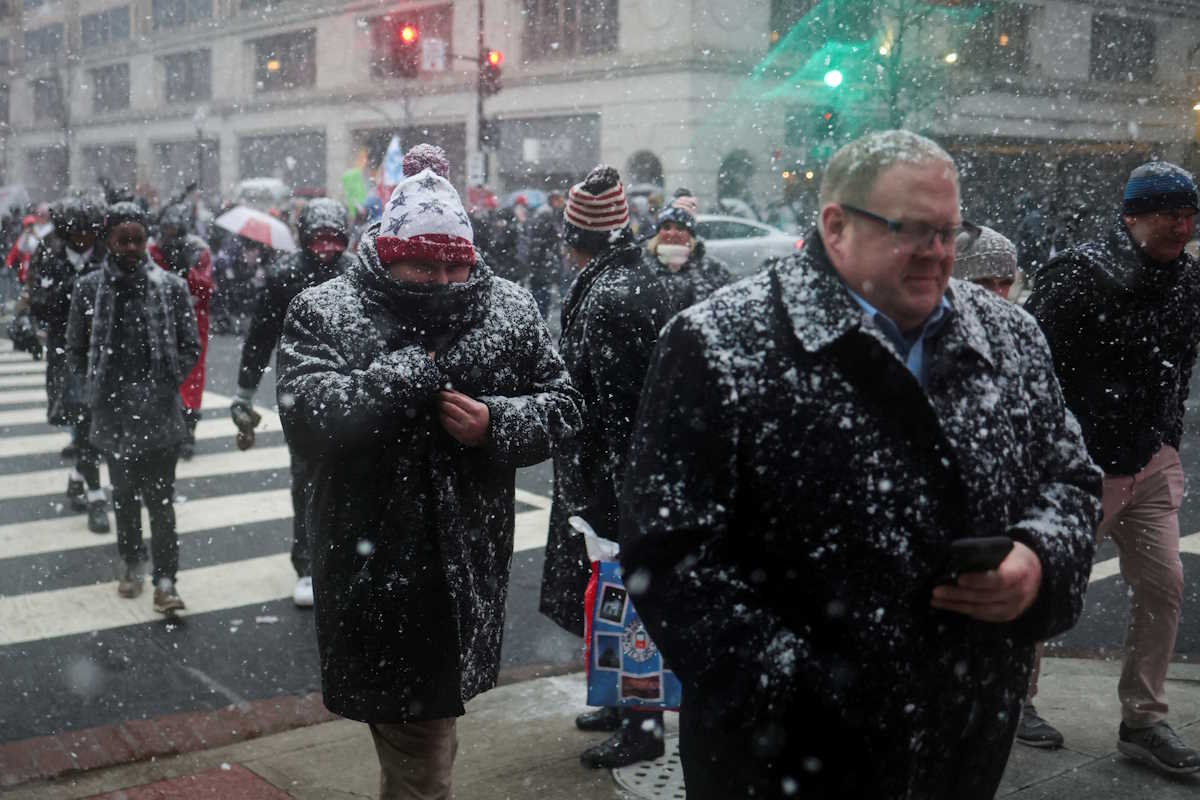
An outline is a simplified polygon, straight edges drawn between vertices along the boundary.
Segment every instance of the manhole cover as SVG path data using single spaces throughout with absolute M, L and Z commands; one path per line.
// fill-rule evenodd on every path
M 644 800 L 686 800 L 686 796 L 682 769 L 679 757 L 678 734 L 665 737 L 665 752 L 663 756 L 653 761 L 645 761 L 613 770 L 613 776 L 617 783 L 634 797 Z

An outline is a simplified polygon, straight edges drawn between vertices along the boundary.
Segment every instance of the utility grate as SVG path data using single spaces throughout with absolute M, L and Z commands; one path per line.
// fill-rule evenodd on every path
M 686 796 L 682 770 L 679 754 L 679 740 L 677 734 L 665 737 L 665 751 L 663 756 L 653 761 L 645 761 L 613 770 L 613 775 L 618 785 L 639 800 L 686 800 Z

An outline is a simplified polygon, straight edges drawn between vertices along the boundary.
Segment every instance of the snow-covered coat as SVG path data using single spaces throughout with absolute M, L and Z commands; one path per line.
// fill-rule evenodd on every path
M 618 495 L 624 473 L 628 446 L 646 371 L 659 331 L 673 312 L 666 290 L 642 259 L 642 249 L 629 240 L 600 254 L 576 277 L 562 311 L 561 352 L 573 382 L 587 403 L 583 431 L 554 454 L 554 493 L 543 572 L 539 610 L 567 631 L 583 636 L 583 600 L 590 569 L 582 536 L 567 523 L 571 515 L 582 516 L 603 537 L 615 540 L 618 534 Z
M 1108 474 L 1132 475 L 1141 470 L 1164 443 L 1180 449 L 1186 400 L 1200 336 L 1200 264 L 1186 252 L 1169 265 L 1150 264 L 1132 241 L 1123 221 L 1118 218 L 1104 239 L 1085 244 L 1057 255 L 1043 270 L 1026 306 L 1039 322 L 1048 338 L 1067 404 L 1078 418 L 1091 455 Z
M 81 275 L 100 269 L 106 252 L 98 239 L 77 268 L 69 259 L 65 240 L 53 233 L 43 239 L 30 264 L 29 275 L 33 276 L 28 286 L 30 308 L 34 317 L 46 327 L 46 366 L 47 414 L 50 424 L 62 426 L 76 424 L 85 412 L 83 383 L 69 368 L 66 352 L 67 330 L 72 293 L 76 281 Z
M 86 396 L 91 415 L 90 441 L 102 452 L 126 454 L 159 450 L 176 446 L 184 440 L 186 432 L 179 388 L 198 358 L 201 347 L 186 281 L 156 266 L 147 256 L 133 275 L 122 275 L 109 258 L 102 268 L 86 274 L 75 282 L 68 325 L 67 352 L 71 370 L 85 378 Z
M 324 702 L 334 712 L 360 721 L 390 723 L 463 715 L 465 702 L 497 682 L 514 530 L 515 468 L 539 463 L 580 426 L 580 402 L 530 294 L 493 274 L 479 259 L 468 281 L 435 294 L 392 281 L 374 252 L 378 222 L 364 236 L 348 273 L 298 294 L 287 313 L 279 350 L 277 383 L 281 415 L 288 442 L 310 466 L 309 528 L 313 533 L 313 574 Z M 437 391 L 448 385 L 488 405 L 490 418 L 487 442 L 476 449 L 462 446 L 440 427 L 434 403 Z
M 186 408 L 195 410 L 200 408 L 205 382 L 206 357 L 209 338 L 210 305 L 214 287 L 210 247 L 201 237 L 188 233 L 178 247 L 168 248 L 158 242 L 151 242 L 148 248 L 149 255 L 160 267 L 185 279 L 192 299 L 201 349 L 200 356 L 180 388 L 181 397 Z
M 724 263 L 707 255 L 703 241 L 697 240 L 690 256 L 678 271 L 673 271 L 661 263 L 654 252 L 648 252 L 646 257 L 649 266 L 659 278 L 669 294 L 671 306 L 674 310 L 681 310 L 705 299 L 717 290 L 733 282 L 736 279 Z
M 685 684 L 680 727 L 690 795 L 702 798 L 754 797 L 991 798 L 1004 769 L 1030 672 L 1034 644 L 1072 627 L 1081 612 L 1093 551 L 1102 479 L 1061 396 L 1045 341 L 1028 314 L 977 287 L 952 279 L 948 293 L 953 315 L 927 344 L 928 388 L 923 390 L 883 333 L 864 314 L 829 264 L 818 235 L 799 254 L 677 315 L 664 331 L 647 378 L 623 494 L 622 561 L 633 598 L 657 645 Z M 1005 534 L 1030 547 L 1042 561 L 1041 593 L 1028 611 L 1011 624 L 988 624 L 930 608 L 931 590 L 951 539 Z

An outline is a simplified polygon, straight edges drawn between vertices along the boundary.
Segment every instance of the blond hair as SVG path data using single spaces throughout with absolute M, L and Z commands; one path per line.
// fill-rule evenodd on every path
M 950 167 L 956 186 L 958 182 L 958 171 L 951 156 L 933 140 L 905 130 L 887 130 L 866 135 L 843 146 L 835 153 L 827 165 L 820 186 L 818 197 L 821 208 L 831 203 L 848 203 L 861 206 L 866 204 L 880 175 L 893 166 L 902 164 L 944 163 Z

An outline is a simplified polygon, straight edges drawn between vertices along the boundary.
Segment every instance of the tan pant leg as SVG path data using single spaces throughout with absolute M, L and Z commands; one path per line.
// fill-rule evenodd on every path
M 1131 478 L 1106 478 L 1104 489 L 1105 518 L 1098 535 L 1112 537 L 1119 551 L 1121 572 L 1132 593 L 1130 614 L 1124 650 L 1122 672 L 1118 687 L 1123 721 L 1131 727 L 1147 727 L 1165 719 L 1168 709 L 1165 694 L 1165 678 L 1174 647 L 1181 609 L 1183 581 L 1180 557 L 1178 511 L 1184 490 L 1184 476 L 1177 452 L 1165 446 L 1144 471 Z M 1123 506 L 1110 520 L 1107 516 L 1109 505 L 1119 503 Z
M 380 800 L 451 800 L 451 773 L 457 750 L 456 718 L 447 718 L 427 721 L 398 724 L 375 724 L 370 726 L 381 768 Z
M 1029 687 L 1026 694 L 1025 701 L 1026 704 L 1031 704 L 1038 691 L 1038 681 L 1040 674 L 1040 668 L 1044 652 L 1044 643 L 1040 642 L 1035 646 L 1035 656 L 1031 673 Z

